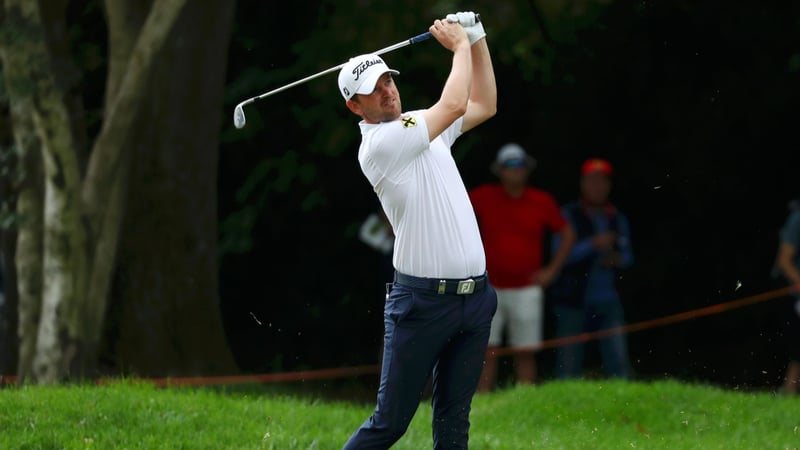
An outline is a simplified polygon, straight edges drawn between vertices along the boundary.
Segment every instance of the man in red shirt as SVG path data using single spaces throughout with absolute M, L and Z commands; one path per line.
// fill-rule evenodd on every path
M 542 341 L 542 332 L 544 289 L 557 277 L 574 241 L 574 231 L 563 216 L 552 194 L 528 185 L 528 177 L 537 162 L 517 143 L 508 143 L 501 147 L 491 168 L 500 182 L 481 185 L 470 191 L 470 198 L 477 217 L 484 244 L 488 274 L 498 296 L 498 308 L 492 322 L 489 343 L 479 390 L 488 391 L 494 387 L 497 369 L 496 348 L 501 345 L 503 335 L 506 330 L 509 347 L 534 347 Z M 534 351 L 520 351 L 513 356 L 517 384 L 535 383 L 537 371 Z M 546 232 L 559 234 L 561 244 L 548 263 L 544 265 L 543 248 Z

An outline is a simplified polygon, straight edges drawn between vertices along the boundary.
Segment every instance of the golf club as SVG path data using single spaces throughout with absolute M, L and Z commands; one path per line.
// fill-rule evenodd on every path
M 235 107 L 233 118 L 235 127 L 239 129 L 243 128 L 246 124 L 246 120 L 243 107 L 256 102 L 272 95 L 340 69 L 347 63 L 343 63 L 338 65 L 283 86 L 262 94 L 243 101 Z M 411 38 L 389 46 L 373 53 L 379 55 L 390 52 L 397 49 L 426 40 L 432 37 L 431 32 L 426 32 Z M 476 13 L 475 20 L 480 22 L 480 17 Z

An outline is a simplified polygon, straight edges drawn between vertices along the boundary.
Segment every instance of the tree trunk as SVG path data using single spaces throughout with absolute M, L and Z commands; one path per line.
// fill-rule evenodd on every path
M 107 308 L 112 275 L 115 265 L 129 179 L 130 164 L 141 145 L 141 129 L 152 114 L 147 108 L 153 87 L 151 82 L 161 60 L 164 46 L 185 6 L 186 0 L 162 0 L 153 4 L 141 29 L 122 73 L 116 66 L 109 69 L 113 76 L 111 87 L 119 86 L 116 92 L 107 92 L 106 115 L 101 132 L 93 148 L 83 192 L 84 203 L 96 242 L 93 255 L 85 319 L 93 326 L 89 332 L 96 344 L 100 339 Z M 131 0 L 131 3 L 107 1 L 107 6 L 120 5 L 129 7 L 122 10 L 107 9 L 107 14 L 111 18 L 130 10 L 129 6 L 139 2 Z M 96 361 L 98 347 L 94 347 L 91 355 Z M 122 47 L 131 48 L 126 40 Z M 111 50 L 111 55 L 118 55 L 117 50 Z M 120 58 L 110 62 L 119 64 Z
M 66 0 L 39 1 L 5 0 L 2 5 L 3 36 L 2 57 L 13 116 L 15 139 L 24 156 L 26 179 L 16 207 L 21 216 L 16 258 L 19 281 L 20 376 L 46 383 L 93 374 L 118 255 L 120 237 L 124 223 L 123 257 L 117 271 L 115 311 L 123 313 L 105 327 L 119 335 L 120 364 L 145 374 L 234 372 L 235 365 L 225 340 L 217 298 L 216 229 L 216 162 L 228 41 L 233 15 L 233 2 L 222 0 L 204 2 L 202 8 L 185 9 L 186 0 L 106 0 L 110 61 L 104 121 L 92 148 L 83 179 L 81 154 L 85 135 L 71 89 L 63 16 Z M 129 193 L 129 181 L 137 190 Z
M 15 259 L 16 235 L 16 202 L 23 171 L 18 167 L 19 159 L 13 139 L 13 131 L 11 127 L 10 110 L 6 95 L 0 97 L 0 274 L 2 281 L 0 288 L 0 375 L 16 374 L 17 368 L 19 341 L 17 336 L 18 318 L 18 302 Z M 1 63 L 0 65 L 0 80 L 3 79 Z M 0 13 L 0 24 L 3 17 Z
M 19 144 L 26 141 L 23 137 L 26 126 L 15 121 L 15 128 L 22 129 L 16 131 L 17 143 L 22 148 L 25 173 L 25 178 L 17 200 L 17 213 L 20 219 L 17 236 L 17 242 L 15 254 L 15 262 L 17 273 L 19 357 L 17 367 L 17 374 L 20 382 L 33 378 L 33 362 L 36 351 L 39 319 L 41 312 L 41 294 L 43 286 L 42 264 L 43 194 L 42 165 L 39 144 Z
M 81 223 L 80 187 L 81 179 L 79 159 L 87 137 L 79 122 L 82 117 L 79 97 L 74 92 L 77 72 L 68 58 L 66 28 L 63 17 L 67 2 L 63 0 L 53 0 L 44 5 L 10 0 L 4 3 L 4 24 L 10 32 L 6 37 L 4 56 L 7 86 L 12 103 L 12 116 L 25 179 L 18 209 L 21 218 L 16 257 L 20 281 L 19 321 L 20 343 L 19 379 L 32 377 L 48 383 L 65 377 L 77 348 L 84 339 L 78 307 L 85 297 L 86 257 L 86 235 Z
M 149 125 L 138 131 L 131 183 L 137 190 L 129 192 L 116 281 L 114 313 L 109 325 L 118 324 L 116 350 L 120 364 L 128 372 L 144 375 L 184 375 L 235 372 L 237 368 L 226 342 L 218 300 L 216 180 L 218 137 L 221 124 L 227 51 L 234 6 L 230 0 L 211 0 L 203 3 L 203 8 L 187 8 L 175 28 L 173 37 L 159 60 L 154 76 L 160 81 L 148 95 Z
M 33 378 L 33 360 L 37 343 L 37 333 L 41 308 L 42 275 L 43 183 L 41 150 L 38 139 L 33 132 L 33 125 L 30 119 L 30 114 L 24 110 L 30 102 L 11 102 L 10 107 L 16 145 L 19 157 L 18 170 L 22 177 L 16 201 L 17 229 L 13 263 L 15 267 L 8 271 L 16 273 L 16 310 L 12 312 L 17 315 L 16 326 L 18 350 L 16 365 L 16 372 L 20 381 Z M 4 64 L 9 62 L 4 52 Z M 6 82 L 10 89 L 14 83 Z
M 25 179 L 17 206 L 20 219 L 20 228 L 16 255 L 19 278 L 20 302 L 20 359 L 19 370 L 22 379 L 35 376 L 39 348 L 53 341 L 41 342 L 39 330 L 45 314 L 42 302 L 44 290 L 43 280 L 45 237 L 44 203 L 45 199 L 42 141 L 43 136 L 36 120 L 37 109 L 50 102 L 42 98 L 52 93 L 53 82 L 47 69 L 49 65 L 40 13 L 36 4 L 10 0 L 4 3 L 4 27 L 8 30 L 2 53 L 5 79 L 10 102 L 16 143 L 21 152 Z M 61 187 L 65 186 L 65 178 L 63 174 L 50 173 Z M 53 321 L 58 304 L 51 304 L 47 317 Z M 60 359 L 56 354 L 48 353 L 51 358 Z M 50 164 L 50 168 L 57 170 L 57 164 Z
M 33 163 L 37 151 L 43 168 L 44 190 L 43 199 L 38 195 L 36 180 L 32 180 L 20 196 L 19 211 L 32 217 L 22 223 L 17 254 L 20 285 L 21 374 L 23 379 L 32 375 L 39 382 L 50 383 L 72 376 L 82 377 L 93 372 L 116 252 L 130 161 L 137 121 L 144 113 L 146 93 L 156 58 L 185 4 L 185 0 L 159 1 L 151 9 L 131 51 L 124 75 L 118 78 L 118 89 L 106 97 L 108 102 L 103 127 L 91 155 L 85 184 L 81 180 L 79 139 L 75 136 L 76 122 L 68 104 L 69 77 L 62 59 L 65 47 L 56 43 L 63 38 L 63 1 L 31 2 L 24 0 L 8 0 L 3 3 L 3 20 L 6 30 L 3 51 L 4 72 L 11 104 L 16 106 L 15 134 L 18 142 L 30 146 L 26 160 Z
M 7 71 L 15 71 L 17 76 L 27 77 L 31 90 L 29 113 L 32 119 L 34 131 L 41 145 L 44 168 L 43 253 L 42 269 L 47 278 L 42 290 L 41 309 L 33 368 L 34 377 L 43 382 L 56 382 L 68 373 L 68 366 L 83 336 L 78 307 L 85 295 L 86 265 L 86 237 L 81 222 L 80 188 L 81 180 L 69 110 L 65 104 L 64 86 L 57 79 L 57 72 L 50 70 L 52 62 L 47 45 L 47 39 L 41 10 L 35 2 L 7 0 L 7 11 L 15 11 L 19 26 L 25 31 L 15 36 L 9 53 L 15 53 L 10 63 L 5 65 Z
M 45 189 L 43 242 L 44 258 L 42 267 L 46 278 L 42 292 L 42 307 L 39 325 L 34 371 L 37 380 L 44 383 L 54 383 L 83 370 L 81 364 L 73 365 L 81 358 L 83 345 L 91 344 L 81 308 L 87 294 L 87 237 L 81 219 L 80 190 L 80 172 L 67 109 L 54 85 L 44 81 L 39 87 L 42 94 L 33 116 L 36 130 L 42 143 L 44 166 Z
M 3 280 L 0 292 L 0 375 L 16 374 L 19 348 L 19 340 L 17 336 L 18 318 L 18 297 L 16 291 L 16 277 L 14 261 L 15 248 L 14 248 L 16 239 L 13 231 L 6 229 L 0 231 L 0 262 Z

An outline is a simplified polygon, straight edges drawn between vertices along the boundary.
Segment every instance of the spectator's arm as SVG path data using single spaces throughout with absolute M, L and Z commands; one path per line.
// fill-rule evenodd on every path
M 572 247 L 575 244 L 576 234 L 573 228 L 568 221 L 556 235 L 558 240 L 558 245 L 551 261 L 550 265 L 555 272 L 559 272 L 565 264 L 570 256 Z
M 561 270 L 566 262 L 575 239 L 575 233 L 569 222 L 566 222 L 558 232 L 553 236 L 558 236 L 558 245 L 549 263 L 534 275 L 534 281 L 542 286 L 547 286 L 553 282 L 558 276 Z
M 631 233 L 630 226 L 626 216 L 619 214 L 618 217 L 618 221 L 619 235 L 617 244 L 619 252 L 619 268 L 626 269 L 632 266 L 634 262 L 634 258 L 632 246 Z
M 800 286 L 800 271 L 794 263 L 794 259 L 796 254 L 797 248 L 793 245 L 785 241 L 782 241 L 779 247 L 777 261 L 778 266 L 789 283 Z
M 573 264 L 584 260 L 594 255 L 594 250 L 591 237 L 575 241 L 576 236 L 573 235 L 573 243 L 564 262 L 564 265 Z M 551 249 L 554 254 L 558 252 L 561 245 L 562 236 L 559 234 L 554 234 L 551 243 Z M 574 228 L 571 227 L 573 231 L 574 234 Z

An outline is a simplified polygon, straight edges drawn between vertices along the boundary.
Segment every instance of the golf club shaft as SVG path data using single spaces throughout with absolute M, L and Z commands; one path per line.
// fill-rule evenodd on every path
M 343 63 L 338 65 L 296 81 L 281 87 L 249 99 L 241 103 L 241 106 L 251 104 L 257 101 L 319 77 L 338 70 L 342 68 L 347 63 Z M 427 32 L 387 47 L 375 52 L 376 55 L 380 55 L 406 46 L 426 40 L 432 37 L 431 32 Z

